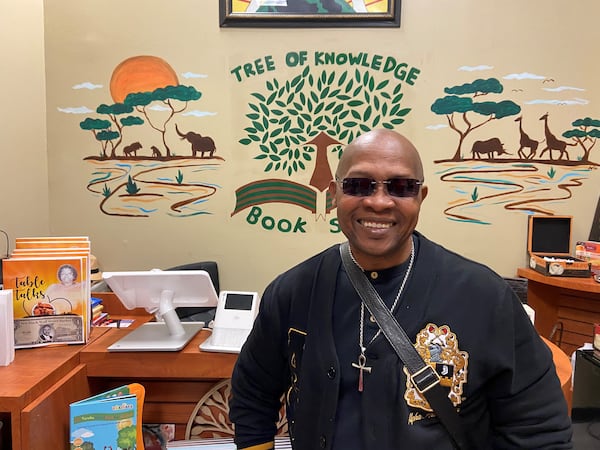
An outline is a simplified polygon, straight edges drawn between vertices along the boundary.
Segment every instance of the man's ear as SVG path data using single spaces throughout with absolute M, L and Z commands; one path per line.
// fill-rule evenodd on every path
M 332 201 L 332 205 L 334 208 L 337 207 L 336 194 L 338 186 L 335 180 L 331 180 L 328 189 L 328 193 L 330 194 Z
M 428 191 L 428 187 L 427 185 L 423 185 L 420 190 L 421 199 L 421 203 L 427 197 Z

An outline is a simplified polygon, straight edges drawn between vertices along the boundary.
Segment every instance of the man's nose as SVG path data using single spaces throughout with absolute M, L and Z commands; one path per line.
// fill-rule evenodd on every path
M 375 187 L 373 193 L 369 196 L 364 198 L 368 204 L 375 208 L 388 208 L 394 204 L 394 201 L 387 191 L 386 185 L 382 183 L 378 183 Z

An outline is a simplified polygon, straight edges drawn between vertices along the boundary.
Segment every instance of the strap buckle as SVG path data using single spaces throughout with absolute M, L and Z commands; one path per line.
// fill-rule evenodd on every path
M 440 383 L 440 378 L 436 371 L 429 365 L 425 365 L 425 366 L 410 376 L 411 381 L 418 391 L 419 393 L 423 394 L 429 390 L 436 385 Z

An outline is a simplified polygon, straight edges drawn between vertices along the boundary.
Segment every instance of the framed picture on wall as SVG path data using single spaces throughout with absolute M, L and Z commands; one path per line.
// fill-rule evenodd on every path
M 280 27 L 299 28 L 322 27 L 400 27 L 401 0 L 220 0 L 220 27 Z

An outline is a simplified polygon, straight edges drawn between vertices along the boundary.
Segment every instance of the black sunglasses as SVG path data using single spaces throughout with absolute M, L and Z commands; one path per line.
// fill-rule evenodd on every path
M 387 192 L 390 196 L 399 197 L 413 197 L 417 196 L 423 181 L 407 178 L 393 178 L 382 181 L 377 181 L 370 178 L 362 177 L 360 178 L 345 178 L 341 180 L 336 179 L 337 182 L 341 183 L 343 193 L 350 196 L 365 197 L 373 194 L 378 184 L 385 185 Z

